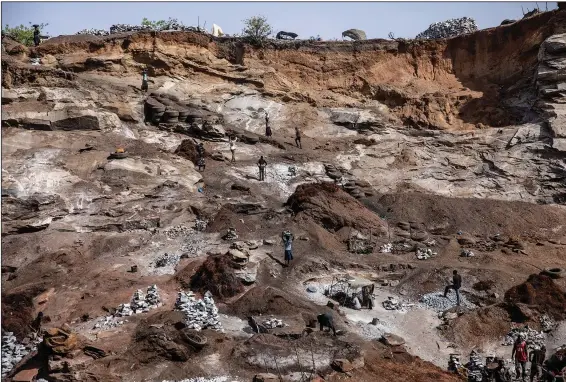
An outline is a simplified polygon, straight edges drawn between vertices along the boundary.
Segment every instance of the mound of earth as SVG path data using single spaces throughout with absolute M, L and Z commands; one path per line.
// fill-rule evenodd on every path
M 505 294 L 505 302 L 512 304 L 517 304 L 521 303 L 536 307 L 541 313 L 545 313 L 557 320 L 562 320 L 566 319 L 566 293 L 558 286 L 554 283 L 553 279 L 545 275 L 533 274 L 525 282 L 510 289 Z
M 204 293 L 209 290 L 215 297 L 226 298 L 234 296 L 244 290 L 242 282 L 234 273 L 230 258 L 226 255 L 217 255 L 215 256 L 210 256 L 196 272 L 191 279 L 190 285 L 190 289 Z
M 7 294 L 2 293 L 1 305 L 2 321 L 2 329 L 6 331 L 13 332 L 16 337 L 20 339 L 26 336 L 30 331 L 30 326 L 31 322 L 34 318 L 33 313 L 34 307 L 33 300 L 36 296 L 45 291 L 45 289 L 39 286 L 34 286 L 22 292 Z
M 332 183 L 312 183 L 299 185 L 296 189 L 295 193 L 289 197 L 287 204 L 295 213 L 297 219 L 307 218 L 313 220 L 330 232 L 335 232 L 345 227 L 349 227 L 366 230 L 372 230 L 373 234 L 385 233 L 386 231 L 384 224 L 380 217 L 369 210 L 354 198 Z
M 191 161 L 196 165 L 198 161 L 197 145 L 193 139 L 184 139 L 175 151 L 175 155 L 176 154 L 180 156 Z M 208 156 L 205 149 L 204 157 Z

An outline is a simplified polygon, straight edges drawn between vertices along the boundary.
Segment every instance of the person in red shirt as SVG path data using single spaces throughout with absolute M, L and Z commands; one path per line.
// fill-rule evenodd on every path
M 528 360 L 527 344 L 526 344 L 524 334 L 519 334 L 518 338 L 513 347 L 512 356 L 515 362 L 515 366 L 516 374 L 517 379 L 522 378 L 522 381 L 525 382 L 526 380 L 526 364 Z

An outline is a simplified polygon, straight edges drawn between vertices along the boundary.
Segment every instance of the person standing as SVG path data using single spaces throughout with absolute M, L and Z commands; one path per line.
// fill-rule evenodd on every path
M 260 181 L 264 181 L 265 179 L 265 171 L 267 164 L 263 156 L 261 156 L 258 162 L 259 171 L 259 175 Z
M 329 329 L 332 330 L 334 336 L 336 336 L 336 332 L 333 320 L 332 314 L 328 313 L 324 313 L 317 316 L 317 319 L 320 327 L 320 331 L 323 331 L 325 327 L 331 328 Z
M 295 140 L 296 146 L 302 149 L 301 140 L 301 132 L 299 128 L 297 127 L 295 127 Z
M 457 299 L 457 304 L 459 307 L 460 303 L 460 297 L 459 290 L 461 287 L 462 283 L 462 279 L 460 275 L 458 274 L 457 270 L 453 270 L 453 283 L 450 285 L 446 286 L 444 293 L 444 297 L 447 297 L 447 293 L 452 289 L 455 291 Z
M 514 360 L 517 379 L 521 378 L 523 382 L 526 382 L 526 364 L 528 359 L 527 354 L 527 346 L 524 334 L 520 334 L 514 344 L 511 358 Z
M 34 44 L 36 47 L 40 45 L 40 34 L 39 25 L 35 24 L 33 25 L 34 29 L 33 34 L 33 38 Z
M 530 382 L 533 382 L 535 374 L 538 382 L 541 369 L 546 357 L 546 349 L 544 345 L 540 347 L 535 347 L 531 352 L 529 358 L 530 363 L 531 361 L 530 373 L 529 371 L 530 377 Z
M 205 161 L 204 157 L 201 156 L 198 160 L 197 164 L 199 172 L 200 172 L 204 171 L 205 167 Z
M 147 68 L 144 68 L 142 72 L 142 83 L 141 90 L 145 92 L 149 91 L 148 90 L 148 72 Z
M 282 235 L 285 250 L 284 255 L 285 264 L 288 268 L 290 262 L 293 258 L 292 249 L 292 243 L 294 239 L 294 235 L 289 231 L 284 231 Z
M 269 116 L 267 112 L 266 111 L 265 117 L 266 133 L 265 132 L 266 137 L 270 137 L 272 136 L 272 132 L 271 128 L 269 124 Z
M 229 138 L 229 145 L 232 157 L 231 160 L 232 163 L 236 161 L 235 158 L 235 152 L 236 146 L 235 144 L 237 140 L 237 137 L 234 135 Z

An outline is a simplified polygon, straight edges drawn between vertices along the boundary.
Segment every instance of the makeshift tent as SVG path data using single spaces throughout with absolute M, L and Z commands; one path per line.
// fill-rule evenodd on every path
M 277 33 L 276 38 L 279 39 L 291 38 L 294 39 L 299 35 L 297 33 L 281 31 Z

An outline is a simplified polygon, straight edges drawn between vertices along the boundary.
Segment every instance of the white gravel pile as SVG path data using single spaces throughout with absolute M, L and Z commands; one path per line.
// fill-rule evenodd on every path
M 28 354 L 36 349 L 38 344 L 42 341 L 42 337 L 35 340 L 30 339 L 27 345 L 18 342 L 12 332 L 4 332 L 1 342 L 1 375 L 3 379 L 10 371 L 18 363 Z
M 262 323 L 265 327 L 270 329 L 277 328 L 281 328 L 289 325 L 282 323 L 284 322 L 280 319 L 274 318 L 267 318 L 269 319 L 265 319 Z
M 180 291 L 175 305 L 177 310 L 184 312 L 185 316 L 185 323 L 189 329 L 193 329 L 199 331 L 206 328 L 211 328 L 219 331 L 223 331 L 222 325 L 219 319 L 218 310 L 210 292 L 206 292 L 202 300 L 194 297 L 194 293 L 190 291 L 186 292 Z
M 194 234 L 194 229 L 185 225 L 178 225 L 176 226 L 170 227 L 166 229 L 163 231 L 168 238 L 173 239 L 174 239 L 181 236 L 190 236 L 188 235 Z
M 171 254 L 165 253 L 157 258 L 151 265 L 154 267 L 152 273 L 158 275 L 170 274 L 174 274 L 177 266 L 180 260 L 180 256 L 176 254 Z
M 100 318 L 96 321 L 94 326 L 93 329 L 98 329 L 107 330 L 115 328 L 124 324 L 128 320 L 123 320 L 118 317 L 110 316 L 106 316 Z
M 425 249 L 421 248 L 418 248 L 416 253 L 417 259 L 421 260 L 425 260 L 433 257 L 437 255 L 437 253 L 435 252 L 433 252 L 433 250 L 429 248 Z
M 392 243 L 386 243 L 380 247 L 380 253 L 391 253 L 393 249 L 393 247 Z
M 444 21 L 431 24 L 428 29 L 416 36 L 416 39 L 432 39 L 449 38 L 458 36 L 464 34 L 472 33 L 478 30 L 477 26 L 474 19 L 466 17 L 461 18 L 451 19 Z
M 386 327 L 379 323 L 375 325 L 368 323 L 359 322 L 355 324 L 357 328 L 356 332 L 362 337 L 367 340 L 377 340 L 383 336 L 386 332 L 390 332 L 390 329 Z
M 473 257 L 476 255 L 471 250 L 467 249 L 462 249 L 461 252 L 460 256 L 463 257 Z
M 526 326 L 522 328 L 513 328 L 504 338 L 502 345 L 506 346 L 510 346 L 514 344 L 519 335 L 519 334 L 523 334 L 527 343 L 532 346 L 540 346 L 544 344 L 546 337 L 545 332 L 540 332 Z
M 116 317 L 130 316 L 134 314 L 149 312 L 150 309 L 154 309 L 160 306 L 161 302 L 159 294 L 156 285 L 152 285 L 147 288 L 147 294 L 143 294 L 142 290 L 137 290 L 134 294 L 130 304 L 120 304 L 115 314 Z
M 110 32 L 105 30 L 99 29 L 89 28 L 91 29 L 84 29 L 76 33 L 76 35 L 89 35 L 102 36 L 106 36 L 110 34 Z
M 441 312 L 447 310 L 456 306 L 457 304 L 456 294 L 452 290 L 445 298 L 443 295 L 443 293 L 435 292 L 423 295 L 419 301 L 420 304 L 425 308 L 434 310 L 436 312 Z M 471 309 L 475 308 L 475 305 L 466 299 L 466 297 L 460 292 L 460 307 L 464 308 Z

